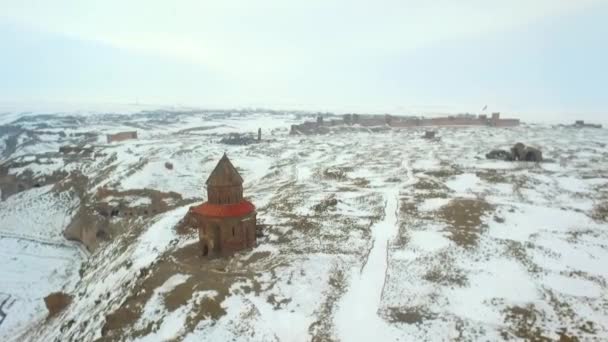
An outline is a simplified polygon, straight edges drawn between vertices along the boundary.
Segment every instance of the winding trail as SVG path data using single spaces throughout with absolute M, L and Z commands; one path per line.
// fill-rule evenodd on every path
M 388 267 L 387 256 L 389 241 L 394 238 L 398 230 L 398 200 L 399 190 L 390 188 L 384 191 L 385 207 L 383 219 L 372 226 L 373 247 L 361 272 L 356 267 L 351 275 L 351 283 L 346 294 L 342 297 L 335 316 L 335 325 L 337 329 L 337 334 L 341 341 L 389 341 L 394 340 L 393 328 L 378 315 L 387 267 Z

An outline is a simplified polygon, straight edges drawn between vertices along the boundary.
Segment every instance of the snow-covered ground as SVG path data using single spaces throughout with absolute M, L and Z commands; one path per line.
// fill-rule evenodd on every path
M 283 341 L 334 340 L 350 341 L 389 340 L 436 340 L 557 339 L 568 336 L 590 341 L 608 339 L 608 225 L 602 207 L 608 200 L 608 134 L 606 130 L 556 128 L 540 125 L 511 128 L 440 128 L 437 141 L 422 140 L 422 130 L 338 133 L 318 136 L 288 136 L 289 125 L 297 122 L 292 114 L 260 113 L 217 114 L 191 112 L 172 115 L 160 113 L 115 116 L 110 120 L 95 114 L 83 116 L 77 124 L 62 115 L 54 119 L 44 118 L 45 131 L 66 131 L 66 137 L 22 138 L 10 160 L 19 161 L 7 171 L 12 175 L 31 169 L 37 175 L 49 175 L 58 170 L 77 171 L 88 176 L 85 190 L 93 195 L 101 186 L 120 191 L 150 189 L 177 193 L 187 199 L 205 199 L 204 180 L 225 151 L 245 178 L 245 195 L 257 205 L 258 221 L 265 228 L 256 248 L 226 259 L 205 260 L 198 257 L 195 232 L 179 236 L 174 227 L 187 211 L 187 205 L 143 219 L 114 218 L 129 227 L 124 234 L 102 244 L 88 259 L 61 235 L 80 204 L 69 187 L 41 186 L 11 196 L 0 204 L 0 250 L 6 262 L 1 265 L 0 302 L 6 297 L 16 298 L 0 328 L 0 340 L 88 340 Z M 506 148 L 518 141 L 540 147 L 549 163 L 487 161 L 483 156 L 491 149 Z M 99 132 L 92 156 L 67 156 L 52 152 L 56 147 L 80 142 L 71 132 Z M 47 320 L 42 297 L 59 289 L 74 295 L 73 303 L 57 316 Z M 244 146 L 219 144 L 222 135 L 235 132 L 256 134 L 261 126 L 263 142 Z M 102 134 L 137 129 L 140 139 L 106 145 Z M 25 129 L 36 131 L 37 117 L 30 115 L 19 123 Z M 127 197 L 139 205 L 149 205 L 147 198 Z
M 67 241 L 62 235 L 62 231 L 71 220 L 71 211 L 78 203 L 66 193 L 55 194 L 50 191 L 51 186 L 46 186 L 17 194 L 0 203 L 0 256 L 2 260 L 0 267 L 0 303 L 6 300 L 5 305 L 2 309 L 6 316 L 0 327 L 0 334 L 10 334 L 24 329 L 32 322 L 44 318 L 46 314 L 43 298 L 50 293 L 72 287 L 77 278 L 81 261 L 86 255 L 76 243 Z
M 380 302 L 388 265 L 388 245 L 397 233 L 398 197 L 396 191 L 386 191 L 385 198 L 384 219 L 371 227 L 372 233 L 372 246 L 363 268 L 359 270 L 355 267 L 351 276 L 352 280 L 346 293 L 341 300 L 336 315 L 336 325 L 340 339 L 344 341 L 379 339 L 385 341 L 394 340 L 397 333 L 373 308 L 379 309 Z

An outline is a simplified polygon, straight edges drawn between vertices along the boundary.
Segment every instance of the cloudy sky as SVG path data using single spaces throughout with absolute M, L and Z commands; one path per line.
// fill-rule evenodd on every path
M 246 106 L 255 105 L 276 107 L 341 108 L 347 110 L 442 111 L 446 110 L 479 111 L 486 103 L 491 109 L 517 113 L 571 113 L 597 117 L 608 114 L 608 0 L 398 0 L 394 1 L 322 0 L 292 1 L 283 0 L 101 1 L 10 1 L 0 0 L 0 102 L 60 101 L 129 103 L 134 102 L 173 105 L 219 106 Z

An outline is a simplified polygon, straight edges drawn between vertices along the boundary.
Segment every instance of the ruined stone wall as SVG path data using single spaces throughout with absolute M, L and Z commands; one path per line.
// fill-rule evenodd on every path
M 59 152 L 65 154 L 69 154 L 71 153 L 88 155 L 92 154 L 93 150 L 92 148 L 86 148 L 78 146 L 62 146 L 59 148 Z
M 407 119 L 403 120 L 393 119 L 391 122 L 390 126 L 393 127 L 415 127 L 420 125 L 420 120 L 411 119 Z
M 310 134 L 327 133 L 330 131 L 327 127 L 338 126 L 346 126 L 359 125 L 365 127 L 374 127 L 385 126 L 406 128 L 407 127 L 430 126 L 486 126 L 511 127 L 519 125 L 520 121 L 517 119 L 500 119 L 498 114 L 494 112 L 493 119 L 488 119 L 486 115 L 472 116 L 474 115 L 431 118 L 397 117 L 389 115 L 371 115 L 361 116 L 353 114 L 348 114 L 344 115 L 342 120 L 331 120 L 325 123 L 321 122 L 305 122 L 299 125 L 291 125 L 291 134 Z
M 478 118 L 458 117 L 444 117 L 440 118 L 422 119 L 422 126 L 482 126 L 487 125 L 487 122 Z
M 53 184 L 65 178 L 69 174 L 64 171 L 56 171 L 49 175 L 37 176 L 33 174 L 29 169 L 17 175 L 13 174 L 9 174 L 10 167 L 19 167 L 14 164 L 6 165 L 0 166 L 0 187 L 1 195 L 0 200 L 4 200 L 13 195 L 27 190 Z
M 372 117 L 370 118 L 360 118 L 357 123 L 362 126 L 374 126 L 385 125 L 386 123 L 385 118 L 383 117 Z
M 494 124 L 495 127 L 514 127 L 519 126 L 520 122 L 520 120 L 518 119 L 501 119 L 494 122 Z
M 128 132 L 121 132 L 114 134 L 108 134 L 107 137 L 107 143 L 116 142 L 132 139 L 137 139 L 137 132 L 135 131 L 130 131 Z

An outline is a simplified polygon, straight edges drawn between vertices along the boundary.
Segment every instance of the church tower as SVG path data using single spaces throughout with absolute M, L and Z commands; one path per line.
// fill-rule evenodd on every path
M 243 198 L 243 179 L 225 153 L 206 181 L 208 201 L 200 205 L 190 208 L 190 216 L 191 224 L 198 228 L 201 247 L 203 256 L 228 256 L 239 250 L 256 246 L 256 212 L 253 204 Z

